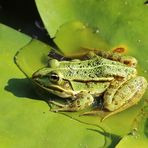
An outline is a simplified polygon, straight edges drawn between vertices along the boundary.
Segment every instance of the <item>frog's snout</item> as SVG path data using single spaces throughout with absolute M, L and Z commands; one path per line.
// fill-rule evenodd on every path
M 35 72 L 34 74 L 33 72 L 32 79 L 36 80 L 34 79 L 37 79 L 41 77 L 41 74 L 39 74 Z
M 42 79 L 42 77 L 43 77 L 40 73 L 36 72 L 32 74 L 32 80 L 37 83 L 41 83 Z
M 35 81 L 35 83 L 43 86 L 47 86 L 49 82 L 49 80 L 48 75 L 44 74 L 39 71 L 36 72 L 32 74 L 32 79 L 34 83 Z

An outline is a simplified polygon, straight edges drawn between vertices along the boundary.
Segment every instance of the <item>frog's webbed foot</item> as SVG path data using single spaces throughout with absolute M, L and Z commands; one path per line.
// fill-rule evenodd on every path
M 58 112 L 61 111 L 70 111 L 68 112 L 78 111 L 83 109 L 89 106 L 93 103 L 94 99 L 92 96 L 93 95 L 82 93 L 80 93 L 76 95 L 76 99 L 74 100 L 72 100 L 65 104 L 62 104 L 55 101 L 50 101 L 50 103 L 51 103 L 58 107 L 59 108 L 53 109 L 50 110 L 52 111 Z
M 114 95 L 111 94 L 112 98 L 104 96 L 104 108 L 109 109 L 107 110 L 111 111 L 104 119 L 112 115 L 122 111 L 134 105 L 140 100 L 144 93 L 147 87 L 147 82 L 145 78 L 141 76 L 137 76 L 137 77 L 131 79 L 126 82 L 121 86 L 119 88 Z M 107 91 L 106 93 L 108 93 Z M 110 93 L 112 92 L 108 92 Z

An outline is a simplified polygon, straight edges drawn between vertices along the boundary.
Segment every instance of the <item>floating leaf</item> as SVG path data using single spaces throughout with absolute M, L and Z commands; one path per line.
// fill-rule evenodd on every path
M 22 48 L 16 57 L 17 65 L 24 71 L 26 75 L 30 77 L 33 71 L 46 65 L 46 55 L 50 49 L 48 46 L 21 34 L 2 25 L 0 25 L 0 59 L 2 60 L 0 66 L 1 71 L 3 72 L 0 79 L 1 83 L 0 87 L 2 91 L 0 91 L 0 98 L 1 102 L 0 107 L 0 147 L 60 147 L 64 147 L 68 145 L 72 147 L 91 147 L 112 145 L 112 148 L 117 143 L 120 137 L 128 133 L 132 128 L 134 120 L 141 109 L 144 101 L 148 96 L 148 92 L 146 92 L 140 103 L 129 109 L 111 117 L 102 122 L 98 116 L 81 116 L 77 113 L 66 113 L 62 115 L 55 113 L 49 112 L 49 107 L 44 101 L 36 100 L 41 98 L 36 96 L 31 84 L 22 74 L 17 68 L 13 61 L 14 54 L 18 49 Z M 73 48 L 70 52 L 66 49 L 73 46 L 78 48 L 84 45 L 97 48 L 103 47 L 104 48 L 109 45 L 109 50 L 118 47 L 126 47 L 127 54 L 135 56 L 139 63 L 138 66 L 139 74 L 148 78 L 147 74 L 148 70 L 147 63 L 147 52 L 148 44 L 147 39 L 148 32 L 147 28 L 148 24 L 148 10 L 145 1 L 137 0 L 118 1 L 112 0 L 108 1 L 94 0 L 62 0 L 45 0 L 47 1 L 36 0 L 36 3 L 44 23 L 51 37 L 54 37 L 58 47 L 61 47 L 63 53 L 69 52 L 68 54 L 74 52 L 79 49 Z M 70 28 L 72 22 L 78 22 L 88 27 L 85 31 L 87 35 L 86 39 L 82 39 L 83 35 L 83 30 L 76 34 L 74 26 L 70 30 L 66 30 L 67 24 Z M 66 29 L 65 35 L 61 32 Z M 77 38 L 72 34 L 73 32 L 76 36 L 82 38 Z M 65 115 L 69 116 L 72 118 L 67 118 Z M 74 39 L 74 42 L 68 43 Z M 97 30 L 98 34 L 94 34 Z M 135 143 L 132 139 L 131 142 Z
M 148 104 L 146 101 L 146 105 L 137 116 L 134 121 L 133 123 L 133 127 L 131 131 L 128 135 L 124 136 L 122 140 L 121 140 L 117 146 L 117 148 L 124 148 L 125 146 L 125 145 L 129 147 L 141 147 L 146 148 L 148 144 Z
M 38 41 L 33 40 L 29 37 L 1 24 L 0 25 L 0 69 L 1 73 L 0 82 L 0 132 L 0 147 L 10 148 L 14 148 L 18 147 L 25 148 L 25 147 L 30 148 L 35 147 L 39 148 L 46 147 L 67 147 L 69 144 L 71 148 L 82 147 L 93 147 L 97 146 L 102 147 L 111 144 L 110 137 L 106 137 L 106 131 L 98 126 L 90 125 L 81 123 L 62 115 L 50 112 L 48 104 L 44 101 L 41 101 L 34 91 L 32 87 L 31 83 L 23 74 L 18 68 L 14 62 L 14 55 L 20 48 L 19 58 L 21 58 L 22 66 L 22 70 L 26 70 L 26 75 L 30 76 L 32 72 L 38 68 L 43 66 L 45 62 L 46 58 L 41 58 L 46 54 L 50 47 Z M 20 63 L 20 60 L 15 55 L 15 60 Z M 72 140 L 76 138 L 76 141 Z M 37 49 L 40 48 L 41 50 Z M 26 51 L 28 54 L 27 56 Z
M 80 56 L 80 54 L 83 55 L 86 51 L 85 47 L 86 48 L 90 49 L 94 48 L 95 49 L 102 49 L 107 50 L 109 49 L 109 45 L 103 39 L 97 35 L 98 31 L 94 32 L 94 30 L 85 25 L 81 22 L 77 21 L 75 21 L 65 24 L 59 28 L 59 30 L 56 35 L 56 37 L 54 40 L 54 42 L 58 45 L 59 49 L 63 51 L 63 54 L 68 56 L 73 55 L 71 56 L 78 55 Z
M 92 125 L 97 125 L 101 127 L 109 133 L 113 135 L 123 136 L 124 135 L 128 133 L 131 127 L 131 125 L 133 121 L 137 115 L 143 105 L 144 98 L 142 101 L 133 107 L 120 113 L 113 116 L 101 122 L 102 112 L 99 113 L 99 115 L 93 116 L 80 116 L 83 112 L 84 111 L 80 112 L 72 113 L 73 112 L 68 113 L 68 112 L 63 113 L 63 114 L 81 122 Z M 45 66 L 47 66 L 47 56 L 50 49 L 50 47 L 36 40 L 32 40 L 26 47 L 22 48 L 16 56 L 17 61 L 17 64 L 25 74 L 29 77 L 37 70 Z M 48 99 L 53 97 L 50 95 L 46 97 Z M 31 57 L 33 58 L 29 59 L 28 60 L 29 55 L 33 55 Z M 35 49 L 37 51 L 35 55 L 34 53 Z M 45 99 L 43 95 L 42 99 Z M 120 128 L 122 127 L 120 126 L 125 127 L 124 128 Z M 43 61 L 44 58 L 44 63 Z M 121 125 L 119 126 L 116 125 Z
M 147 52 L 148 44 L 147 40 L 148 36 L 148 28 L 147 30 L 148 22 L 148 11 L 146 1 L 136 0 L 130 0 L 122 1 L 110 0 L 111 1 L 103 0 L 105 1 L 97 0 L 70 0 L 72 1 L 65 0 L 61 1 L 59 0 L 48 0 L 46 1 L 36 0 L 37 7 L 45 25 L 51 37 L 54 37 L 54 40 L 57 45 L 62 51 L 63 53 L 68 54 L 77 52 L 81 47 L 86 45 L 91 48 L 97 48 L 103 47 L 104 50 L 106 48 L 100 45 L 102 44 L 99 39 L 108 45 L 109 45 L 108 50 L 120 47 L 126 49 L 126 54 L 130 55 L 135 56 L 138 61 L 138 71 L 139 75 L 144 75 L 148 80 L 148 69 L 147 65 L 148 61 Z M 143 100 L 148 98 L 148 93 L 147 91 L 142 100 L 138 105 L 127 110 L 106 120 L 103 124 L 107 124 L 112 131 L 121 135 L 128 133 L 134 119 L 143 105 Z M 90 123 L 89 120 L 96 125 L 96 120 L 93 116 L 88 119 L 88 117 L 79 117 L 74 114 L 66 114 L 72 117 Z M 85 31 L 77 31 L 78 26 L 74 25 L 78 21 L 81 28 L 82 27 Z M 84 39 L 83 33 L 86 31 L 87 33 L 87 37 L 86 35 Z M 84 26 L 86 26 L 92 30 L 90 32 Z M 93 32 L 93 36 L 88 35 L 92 31 Z M 97 122 L 101 125 L 101 123 Z M 97 42 L 98 37 L 98 44 Z M 114 125 L 121 125 L 117 126 Z

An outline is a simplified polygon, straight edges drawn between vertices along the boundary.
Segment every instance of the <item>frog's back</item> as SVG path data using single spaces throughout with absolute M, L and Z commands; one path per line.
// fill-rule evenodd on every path
M 126 77 L 129 75 L 133 75 L 136 73 L 136 69 L 125 65 L 119 62 L 114 61 L 102 58 L 98 56 L 94 58 L 89 60 L 79 61 L 67 61 L 61 62 L 59 67 L 58 70 L 61 71 L 62 74 L 64 78 L 74 80 L 95 80 L 111 80 L 116 76 L 122 77 Z

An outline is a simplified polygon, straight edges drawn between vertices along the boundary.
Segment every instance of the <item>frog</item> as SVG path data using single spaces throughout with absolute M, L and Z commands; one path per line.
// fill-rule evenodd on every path
M 51 110 L 57 112 L 74 112 L 82 110 L 93 105 L 96 100 L 101 97 L 103 100 L 103 109 L 108 111 L 110 113 L 108 116 L 115 114 L 124 110 L 136 104 L 140 101 L 146 90 L 147 86 L 147 80 L 142 76 L 138 76 L 136 67 L 137 65 L 137 61 L 135 57 L 120 54 L 112 51 L 92 50 L 87 52 L 83 58 L 74 58 L 70 60 L 59 60 L 55 58 L 51 58 L 48 62 L 48 66 L 42 68 L 33 73 L 32 78 L 33 82 L 39 87 L 40 87 L 46 91 L 58 96 L 63 99 L 68 100 L 65 104 L 52 100 L 49 102 L 53 104 L 58 108 Z

